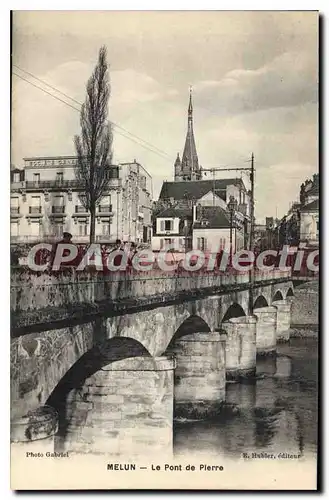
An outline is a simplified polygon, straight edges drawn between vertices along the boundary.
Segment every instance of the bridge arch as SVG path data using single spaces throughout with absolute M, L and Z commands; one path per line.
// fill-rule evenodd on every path
M 254 309 L 262 308 L 265 307 L 269 306 L 269 305 L 266 299 L 263 295 L 259 295 L 261 296 L 258 296 L 254 303 Z
M 279 290 L 277 290 L 274 295 L 272 301 L 272 302 L 280 300 L 283 300 L 284 298 L 282 292 Z
M 235 302 L 234 303 L 230 305 L 228 309 L 226 311 L 222 319 L 222 323 L 227 322 L 229 319 L 243 316 L 247 316 L 246 315 L 241 305 Z
M 65 418 L 68 402 L 68 397 L 71 392 L 77 391 L 83 386 L 86 379 L 95 373 L 111 363 L 129 358 L 140 357 L 152 357 L 143 345 L 135 339 L 127 337 L 113 337 L 94 347 L 81 356 L 71 367 L 62 378 L 47 399 L 46 404 L 54 408 L 58 413 L 60 417 L 59 426 L 59 435 L 65 435 Z
M 290 288 L 288 289 L 286 294 L 286 298 L 290 297 L 294 297 L 294 293 L 292 287 L 288 287 Z
M 193 314 L 183 321 L 174 334 L 169 343 L 165 351 L 170 351 L 173 346 L 177 340 L 187 335 L 190 335 L 194 333 L 207 333 L 212 331 L 206 321 L 202 319 L 199 315 Z

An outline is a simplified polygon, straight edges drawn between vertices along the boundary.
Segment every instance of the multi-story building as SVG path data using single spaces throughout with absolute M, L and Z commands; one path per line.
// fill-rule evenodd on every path
M 120 238 L 125 241 L 132 241 L 138 243 L 149 243 L 151 240 L 151 235 L 152 225 L 151 221 L 152 209 L 152 179 L 144 167 L 134 160 L 132 163 L 119 163 L 120 172 L 120 176 L 122 184 L 122 196 Z
M 305 245 L 314 246 L 318 246 L 319 242 L 319 174 L 314 174 L 312 180 L 307 180 L 305 184 L 301 186 L 301 192 L 300 196 L 301 200 L 300 217 L 300 242 Z
M 300 186 L 300 198 L 298 202 L 293 202 L 290 207 L 287 213 L 278 224 L 277 227 L 279 246 L 286 244 L 305 247 L 316 247 L 319 243 L 319 174 L 314 174 L 312 180 L 308 179 Z
M 64 156 L 60 157 L 42 157 L 24 158 L 24 169 L 11 169 L 11 242 L 33 242 L 58 239 L 62 236 L 64 230 L 71 233 L 75 242 L 89 242 L 90 213 L 85 209 L 81 200 L 83 193 L 76 179 L 74 170 L 77 160 L 75 156 Z M 132 238 L 125 230 L 126 226 L 122 223 L 124 207 L 128 207 L 128 213 L 138 213 L 133 199 L 126 199 L 130 192 L 131 180 L 126 178 L 124 167 L 117 165 L 111 165 L 108 170 L 109 180 L 108 190 L 104 195 L 96 209 L 96 242 L 112 242 L 116 239 L 128 239 L 132 241 L 143 241 L 144 236 L 149 239 L 151 200 L 144 181 L 138 183 L 143 201 L 142 218 L 148 226 L 148 231 L 144 229 L 144 223 L 139 225 Z

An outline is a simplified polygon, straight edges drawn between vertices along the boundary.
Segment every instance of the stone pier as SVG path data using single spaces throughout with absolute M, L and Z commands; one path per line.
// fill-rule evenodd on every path
M 222 405 L 225 400 L 225 386 L 226 382 L 225 371 L 225 345 L 226 335 L 219 332 L 203 332 L 186 335 L 180 338 L 169 348 L 169 352 L 174 355 L 176 362 L 174 396 L 175 417 L 185 417 L 198 418 L 206 417 L 220 410 Z
M 277 315 L 277 311 L 276 307 L 270 306 L 254 309 L 254 314 L 257 318 L 256 329 L 256 342 L 257 354 L 262 355 L 271 353 L 276 351 L 276 331 Z
M 256 367 L 256 317 L 252 316 L 243 316 L 233 318 L 222 324 L 223 330 L 227 333 L 226 348 L 226 379 L 231 380 L 238 379 L 242 377 L 251 376 L 255 375 Z
M 11 448 L 13 452 L 16 451 L 26 453 L 32 453 L 31 457 L 39 453 L 39 457 L 46 456 L 47 453 L 54 453 L 54 443 L 55 435 L 58 430 L 58 416 L 56 412 L 52 407 L 44 406 L 29 412 L 27 414 L 11 422 Z
M 276 335 L 277 342 L 284 342 L 289 340 L 290 336 L 291 307 L 291 302 L 287 300 L 279 300 L 272 303 L 277 309 Z
M 104 454 L 115 457 L 125 456 L 130 458 L 158 456 L 171 458 L 172 454 L 173 440 L 173 397 L 174 361 L 166 357 L 136 357 L 113 362 L 95 373 L 86 380 L 82 388 L 71 392 L 67 406 L 67 425 L 64 449 L 72 452 L 83 453 Z

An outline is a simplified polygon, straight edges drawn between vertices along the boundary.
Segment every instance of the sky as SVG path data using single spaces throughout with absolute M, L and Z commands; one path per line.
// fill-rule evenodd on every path
M 194 130 L 199 162 L 205 168 L 245 165 L 254 151 L 256 174 L 255 197 L 255 217 L 260 223 L 268 216 L 283 217 L 292 202 L 298 200 L 300 184 L 318 171 L 318 18 L 316 12 L 262 11 L 257 12 L 193 11 L 124 12 L 114 11 L 16 11 L 13 16 L 12 71 L 77 108 L 84 101 L 86 83 L 97 61 L 99 47 L 107 46 L 111 89 L 108 118 L 114 123 L 113 163 L 137 160 L 153 177 L 153 198 L 157 200 L 163 180 L 173 180 L 173 166 L 177 153 L 182 154 L 186 135 L 189 86 L 193 88 Z M 74 155 L 73 137 L 80 131 L 79 112 L 13 74 L 12 79 L 12 140 L 11 163 L 23 168 L 23 157 Z M 233 171 L 215 177 L 240 177 L 242 173 Z M 73 101 L 52 89 L 40 80 L 74 99 Z M 248 186 L 248 178 L 242 176 Z

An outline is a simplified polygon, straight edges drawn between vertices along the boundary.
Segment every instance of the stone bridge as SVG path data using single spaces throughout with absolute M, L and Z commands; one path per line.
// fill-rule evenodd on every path
M 13 272 L 11 297 L 12 315 L 11 366 L 12 440 L 18 446 L 53 447 L 56 433 L 56 448 L 78 453 L 87 451 L 104 452 L 110 450 L 113 455 L 124 454 L 128 445 L 130 457 L 139 451 L 142 443 L 146 453 L 166 450 L 170 453 L 172 446 L 172 416 L 191 417 L 219 412 L 225 400 L 225 386 L 228 379 L 239 380 L 255 376 L 256 357 L 275 352 L 277 342 L 289 339 L 290 309 L 294 294 L 290 272 L 277 270 L 256 272 L 252 295 L 253 310 L 249 311 L 250 286 L 248 273 L 185 273 L 172 274 L 156 272 L 103 274 L 94 272 L 83 273 L 68 269 L 54 275 L 34 273 L 22 268 Z

